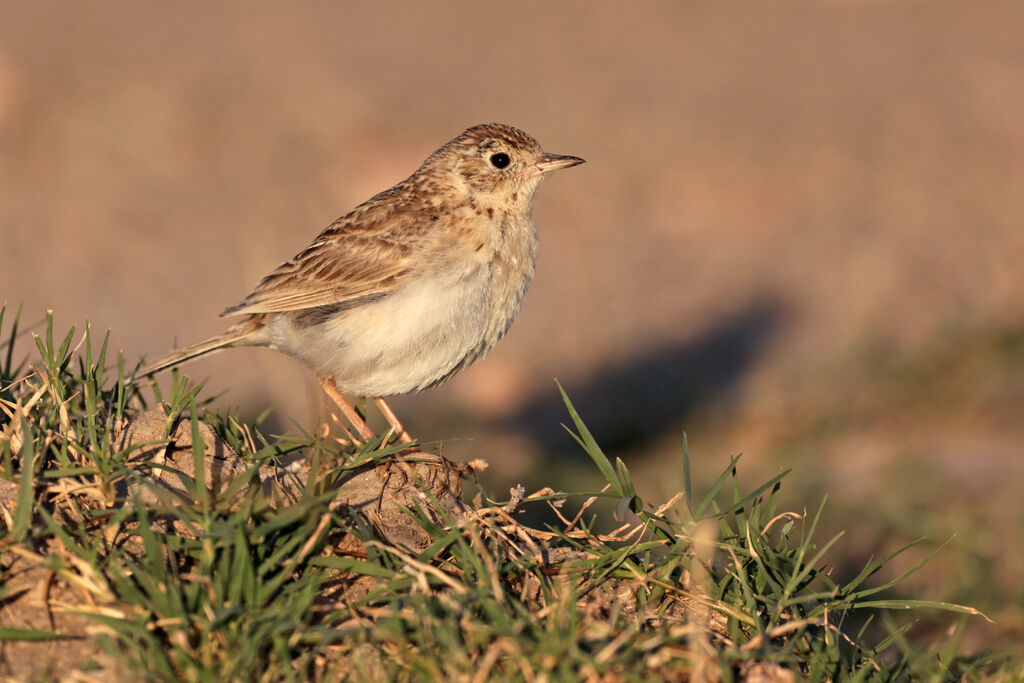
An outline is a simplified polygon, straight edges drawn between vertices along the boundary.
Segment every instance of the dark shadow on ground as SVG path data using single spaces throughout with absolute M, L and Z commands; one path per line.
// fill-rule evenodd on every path
M 599 370 L 584 382 L 564 382 L 564 388 L 599 445 L 609 453 L 641 449 L 663 433 L 668 426 L 680 426 L 696 409 L 727 412 L 731 395 L 764 348 L 781 329 L 787 317 L 786 307 L 778 299 L 758 299 L 741 309 L 729 313 L 694 337 L 681 343 L 651 349 L 647 353 Z M 586 454 L 571 439 L 560 424 L 571 424 L 567 411 L 555 386 L 526 403 L 522 409 L 494 426 L 527 436 L 536 442 L 544 452 L 586 459 Z

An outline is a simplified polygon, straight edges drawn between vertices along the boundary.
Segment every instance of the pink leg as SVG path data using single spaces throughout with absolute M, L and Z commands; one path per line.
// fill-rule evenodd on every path
M 367 440 L 374 438 L 374 433 L 360 417 L 356 411 L 340 392 L 335 384 L 333 376 L 318 376 L 318 381 L 323 391 L 340 410 L 346 419 L 353 427 L 362 439 Z
M 408 443 L 414 440 L 404 428 L 393 411 L 383 398 L 375 398 L 374 401 L 384 416 L 387 420 L 393 431 L 398 437 L 400 443 Z

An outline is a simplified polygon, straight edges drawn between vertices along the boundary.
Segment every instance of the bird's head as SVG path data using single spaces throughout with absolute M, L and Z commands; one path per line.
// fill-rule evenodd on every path
M 535 191 L 545 176 L 552 171 L 585 163 L 580 157 L 545 153 L 535 139 L 517 128 L 503 124 L 491 123 L 471 127 L 437 151 L 421 166 L 420 173 L 429 169 L 431 173 L 448 174 L 451 183 L 482 204 L 508 207 L 512 209 L 529 209 Z

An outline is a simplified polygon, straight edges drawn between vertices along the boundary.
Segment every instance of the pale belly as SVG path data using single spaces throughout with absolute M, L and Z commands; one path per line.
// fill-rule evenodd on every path
M 459 278 L 451 273 L 441 273 L 397 291 L 383 299 L 344 311 L 312 327 L 300 327 L 284 316 L 275 316 L 267 325 L 272 347 L 299 359 L 322 375 L 333 375 L 340 390 L 350 395 L 378 397 L 409 393 L 426 387 L 445 377 L 470 356 L 477 357 L 490 349 L 500 336 L 493 333 L 494 306 L 488 269 L 482 265 Z M 509 313 L 513 317 L 522 298 Z

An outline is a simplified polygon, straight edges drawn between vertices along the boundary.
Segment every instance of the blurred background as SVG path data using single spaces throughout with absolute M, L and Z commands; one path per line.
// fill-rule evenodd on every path
M 24 306 L 23 323 L 35 323 L 52 307 L 60 329 L 89 320 L 134 362 L 204 338 L 225 327 L 218 314 L 339 215 L 408 175 L 434 149 L 472 124 L 497 120 L 524 128 L 552 152 L 583 156 L 589 163 L 551 177 L 538 193 L 534 217 L 543 241 L 537 275 L 518 321 L 496 351 L 442 388 L 395 402 L 410 431 L 455 459 L 489 459 L 488 487 L 499 494 L 513 483 L 580 490 L 597 483 L 597 474 L 559 424 L 567 419 L 552 378 L 560 379 L 605 450 L 627 461 L 646 499 L 662 502 L 682 487 L 682 437 L 685 430 L 698 480 L 711 481 L 741 451 L 741 476 L 750 489 L 785 468 L 783 500 L 789 509 L 815 508 L 827 493 L 826 530 L 846 530 L 848 537 L 830 557 L 839 577 L 916 537 L 927 541 L 886 571 L 892 575 L 953 535 L 951 545 L 900 591 L 901 596 L 969 602 L 996 620 L 970 619 L 965 648 L 1016 647 L 1024 638 L 1024 43 L 1024 3 L 923 1 L 556 3 L 269 3 L 3 2 L 0 8 L 0 301 Z M 197 362 L 186 370 L 250 417 L 272 404 L 271 432 L 314 427 L 324 411 L 309 370 L 266 350 L 236 350 Z

